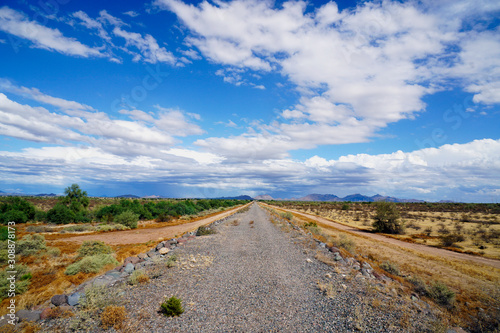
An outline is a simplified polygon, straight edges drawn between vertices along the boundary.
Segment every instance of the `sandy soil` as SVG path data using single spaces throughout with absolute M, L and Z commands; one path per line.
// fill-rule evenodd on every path
M 294 210 L 284 209 L 280 207 L 273 207 L 276 209 L 289 211 L 297 215 L 306 217 L 307 218 L 340 230 L 345 231 L 364 237 L 370 238 L 378 241 L 387 243 L 426 254 L 456 260 L 460 260 L 469 261 L 474 263 L 486 265 L 500 269 L 500 260 L 491 259 L 447 250 L 414 243 L 405 242 L 378 234 L 376 234 L 348 226 L 314 215 L 308 214 Z
M 149 241 L 156 241 L 160 239 L 170 239 L 188 232 L 193 231 L 204 225 L 209 224 L 232 214 L 243 207 L 238 207 L 223 212 L 219 214 L 193 222 L 187 223 L 180 225 L 155 228 L 150 228 L 111 232 L 99 234 L 94 234 L 78 236 L 67 239 L 57 239 L 57 241 L 74 242 L 79 244 L 89 240 L 95 240 L 102 241 L 108 244 L 114 245 L 137 244 L 145 243 Z

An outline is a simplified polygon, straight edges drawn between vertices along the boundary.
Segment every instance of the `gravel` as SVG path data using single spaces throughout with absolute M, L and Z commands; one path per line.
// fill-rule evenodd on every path
M 352 332 L 356 331 L 373 332 L 426 332 L 425 326 L 434 318 L 421 301 L 414 302 L 408 297 L 389 290 L 379 281 L 365 280 L 361 273 L 343 274 L 340 270 L 314 259 L 318 252 L 335 257 L 304 233 L 293 229 L 282 222 L 271 223 L 269 214 L 254 203 L 247 212 L 236 214 L 215 228 L 217 234 L 198 237 L 172 251 L 178 259 L 175 267 L 169 268 L 161 263 L 153 267 L 149 265 L 146 270 L 156 270 L 155 277 L 148 283 L 135 286 L 121 286 L 122 302 L 125 306 L 130 319 L 127 324 L 130 331 L 141 332 Z M 185 312 L 179 317 L 166 317 L 159 312 L 161 302 L 173 295 L 181 299 Z M 59 322 L 59 329 L 64 332 L 70 318 Z M 54 329 L 57 325 L 49 324 L 46 328 Z M 96 326 L 93 331 L 100 331 Z

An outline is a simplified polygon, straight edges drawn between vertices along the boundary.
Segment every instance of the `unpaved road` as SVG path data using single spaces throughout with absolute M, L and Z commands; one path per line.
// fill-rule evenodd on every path
M 126 290 L 127 312 L 135 315 L 142 313 L 145 319 L 137 315 L 132 321 L 140 323 L 136 332 L 353 332 L 357 330 L 368 332 L 422 332 L 424 323 L 433 317 L 425 311 L 418 311 L 406 298 L 382 296 L 384 301 L 398 304 L 385 311 L 386 307 L 376 308 L 369 306 L 377 295 L 373 290 L 369 295 L 363 277 L 354 278 L 336 273 L 333 268 L 313 258 L 319 249 L 310 237 L 291 228 L 282 231 L 280 226 L 273 225 L 267 213 L 255 203 L 247 212 L 234 215 L 216 227 L 217 234 L 199 237 L 175 250 L 179 265 L 167 271 L 165 275 L 149 284 Z M 159 304 L 172 295 L 181 298 L 185 311 L 180 317 L 167 318 L 157 313 Z M 331 287 L 330 298 L 317 288 L 320 281 Z M 406 327 L 400 327 L 403 318 L 411 318 Z
M 368 232 L 352 227 L 341 224 L 324 218 L 298 211 L 268 205 L 269 206 L 281 210 L 289 211 L 297 215 L 302 216 L 328 226 L 357 235 L 375 240 L 380 242 L 384 242 L 404 248 L 420 252 L 425 254 L 448 259 L 468 261 L 479 264 L 487 265 L 495 268 L 500 269 L 500 260 L 498 260 L 471 255 L 428 246 L 420 244 L 410 243 L 381 235 Z
M 217 215 L 206 218 L 193 222 L 187 223 L 180 225 L 157 228 L 134 229 L 132 230 L 120 231 L 97 234 L 84 235 L 65 239 L 57 239 L 57 241 L 74 242 L 79 244 L 89 240 L 95 240 L 102 241 L 108 244 L 116 245 L 135 244 L 145 243 L 149 241 L 156 241 L 160 238 L 166 239 L 170 239 L 188 232 L 193 231 L 202 226 L 213 222 L 235 213 L 237 211 L 242 208 L 241 206 L 223 212 Z

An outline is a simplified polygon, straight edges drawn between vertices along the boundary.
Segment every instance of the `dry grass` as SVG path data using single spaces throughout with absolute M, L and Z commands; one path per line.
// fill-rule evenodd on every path
M 111 305 L 106 307 L 103 311 L 101 315 L 101 324 L 104 329 L 107 329 L 112 327 L 116 330 L 122 330 L 127 319 L 126 311 L 124 306 L 115 306 Z

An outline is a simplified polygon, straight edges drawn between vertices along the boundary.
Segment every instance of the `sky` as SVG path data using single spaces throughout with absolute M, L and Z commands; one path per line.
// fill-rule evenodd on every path
M 206 198 L 246 194 L 290 198 L 314 193 L 344 195 L 356 193 L 377 194 L 433 201 L 500 202 L 500 2 L 494 0 L 388 1 L 154 0 L 145 1 L 21 0 L 0 3 L 0 191 L 29 194 L 59 192 L 75 182 L 92 196 L 126 195 Z

